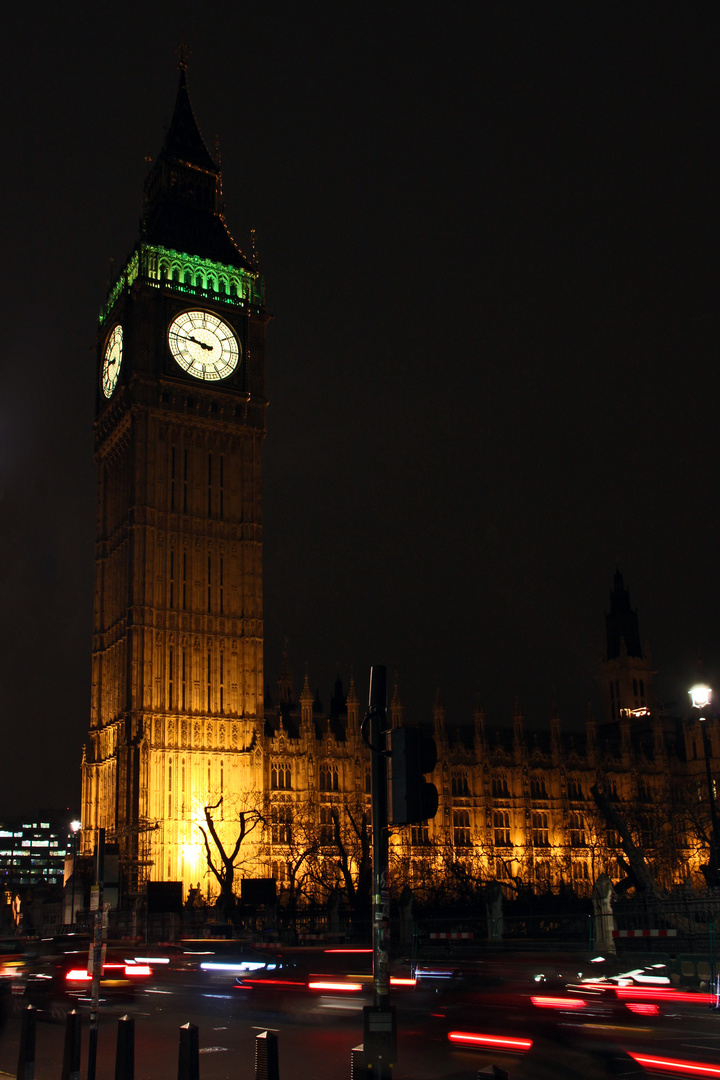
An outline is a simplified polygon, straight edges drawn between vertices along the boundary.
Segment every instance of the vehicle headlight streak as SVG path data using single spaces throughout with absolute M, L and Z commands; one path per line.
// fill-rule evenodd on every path
M 258 962 L 244 961 L 239 963 L 235 963 L 206 961 L 200 964 L 200 968 L 205 971 L 237 972 L 246 971 L 254 971 L 266 968 L 265 962 Z

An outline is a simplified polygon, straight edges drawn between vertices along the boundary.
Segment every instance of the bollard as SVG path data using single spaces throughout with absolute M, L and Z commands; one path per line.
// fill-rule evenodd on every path
M 178 1080 L 199 1080 L 199 1028 L 190 1022 L 180 1027 L 178 1069 Z
M 365 1060 L 364 1048 L 363 1043 L 351 1049 L 351 1063 L 350 1080 L 372 1080 L 373 1076 L 372 1064 Z
M 255 1080 L 279 1080 L 278 1045 L 278 1039 L 276 1033 L 265 1031 L 256 1036 L 255 1071 Z
M 74 1009 L 67 1015 L 61 1080 L 80 1080 L 81 1038 L 81 1016 L 78 1010 Z
M 18 1080 L 34 1080 L 36 1032 L 37 1009 L 30 1005 L 23 1010 L 22 1017 L 21 1035 L 17 1071 L 16 1076 Z
M 115 1080 L 134 1080 L 134 1018 L 124 1014 L 118 1021 L 115 1069 Z

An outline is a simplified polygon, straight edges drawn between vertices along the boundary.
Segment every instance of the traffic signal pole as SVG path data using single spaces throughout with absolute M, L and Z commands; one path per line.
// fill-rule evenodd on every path
M 371 751 L 372 854 L 373 1005 L 363 1007 L 364 1042 L 352 1052 L 360 1052 L 368 1080 L 390 1080 L 393 1065 L 397 1060 L 396 1009 L 389 1004 L 389 939 L 390 935 L 388 781 L 391 789 L 391 823 L 398 826 L 425 822 L 434 817 L 438 809 L 438 793 L 436 787 L 424 777 L 432 773 L 437 762 L 437 750 L 433 739 L 426 736 L 417 728 L 387 729 L 386 667 L 372 666 L 370 677 L 369 709 L 361 725 L 362 738 Z
M 387 1006 L 389 995 L 389 857 L 387 799 L 387 760 L 385 750 L 386 712 L 386 668 L 375 666 L 371 670 L 369 704 L 370 741 L 372 752 L 371 790 L 372 816 L 373 878 L 372 912 L 373 926 L 373 1002 L 375 1006 Z
M 373 1005 L 363 1008 L 364 1034 L 362 1049 L 363 1062 L 369 1080 L 388 1080 L 392 1075 L 392 1066 L 397 1060 L 397 1037 L 395 1008 L 389 1004 L 389 938 L 390 916 L 389 887 L 389 860 L 387 774 L 386 667 L 372 666 L 370 679 L 369 709 L 361 728 L 364 740 L 371 750 L 372 855 L 373 859 L 372 911 L 373 941 Z

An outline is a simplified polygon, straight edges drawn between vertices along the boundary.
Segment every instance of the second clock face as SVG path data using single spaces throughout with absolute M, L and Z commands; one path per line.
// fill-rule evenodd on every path
M 168 331 L 168 343 L 174 359 L 183 370 L 194 377 L 203 380 L 219 380 L 227 377 L 235 370 L 240 358 L 240 345 L 231 327 L 215 314 L 199 310 L 192 310 L 181 313 L 173 320 Z
M 103 358 L 102 377 L 102 389 L 106 398 L 110 398 L 117 383 L 122 361 L 123 333 L 121 325 L 116 325 L 112 331 L 107 341 Z

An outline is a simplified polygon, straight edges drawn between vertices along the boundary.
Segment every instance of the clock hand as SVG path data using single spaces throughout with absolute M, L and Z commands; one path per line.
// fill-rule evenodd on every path
M 213 346 L 203 342 L 190 335 L 184 334 L 183 335 L 186 339 L 200 346 L 202 349 L 211 351 L 213 350 Z M 180 334 L 177 335 L 180 336 Z

